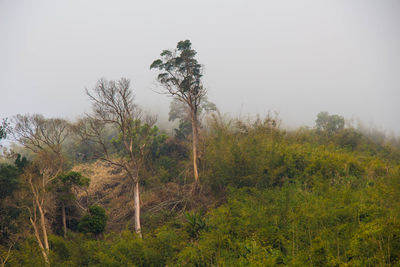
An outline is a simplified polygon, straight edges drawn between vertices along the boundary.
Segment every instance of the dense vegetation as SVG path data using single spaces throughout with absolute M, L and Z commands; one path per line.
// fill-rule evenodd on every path
M 15 116 L 10 125 L 5 119 L 0 127 L 0 140 L 12 135 L 18 144 L 2 153 L 0 169 L 0 258 L 2 266 L 281 266 L 400 266 L 400 143 L 398 138 L 387 138 L 384 134 L 347 127 L 343 117 L 322 112 L 317 116 L 315 128 L 282 129 L 277 118 L 270 116 L 253 119 L 227 119 L 218 113 L 215 106 L 204 98 L 193 104 L 189 92 L 197 96 L 202 91 L 200 66 L 194 59 L 195 53 L 186 41 L 177 46 L 180 57 L 167 50 L 162 53 L 169 61 L 157 63 L 157 69 L 169 71 L 169 64 L 183 73 L 184 61 L 194 65 L 195 80 L 184 76 L 179 93 L 189 98 L 175 99 L 171 107 L 171 120 L 179 118 L 179 124 L 171 135 L 156 126 L 153 117 L 143 115 L 134 103 L 128 80 L 122 79 L 116 82 L 100 80 L 91 96 L 94 104 L 94 113 L 76 122 L 36 115 Z M 176 81 L 162 72 L 158 79 L 172 88 Z
M 104 214 L 101 207 L 91 206 L 87 215 L 83 214 L 76 225 L 69 224 L 67 236 L 62 238 L 62 231 L 57 231 L 61 224 L 54 218 L 53 233 L 49 237 L 51 252 L 50 262 L 55 266 L 269 266 L 281 265 L 302 266 L 388 266 L 400 263 L 400 154 L 397 146 L 389 143 L 379 144 L 353 129 L 339 129 L 332 133 L 321 129 L 301 129 L 294 131 L 279 130 L 276 120 L 270 118 L 249 123 L 237 120 L 226 121 L 214 116 L 202 130 L 202 142 L 201 169 L 202 191 L 196 195 L 183 191 L 180 204 L 173 208 L 168 202 L 164 208 L 144 210 L 144 238 L 140 238 L 132 231 L 128 221 L 125 229 L 115 232 L 110 229 L 103 234 Z M 13 246 L 6 266 L 39 266 L 44 264 L 35 239 L 29 235 L 29 227 L 16 229 L 12 226 L 24 224 L 23 209 L 10 209 L 11 199 L 20 195 L 12 192 L 24 191 L 23 181 L 18 178 L 24 165 L 19 156 L 14 164 L 2 165 L 1 172 L 2 194 L 2 254 L 7 254 L 7 241 L 17 232 L 25 232 Z M 178 184 L 183 187 L 191 183 L 190 178 L 179 174 L 179 168 L 185 169 L 190 161 L 188 144 L 174 136 L 167 137 L 165 133 L 163 138 L 153 145 L 145 186 L 146 191 L 156 190 L 162 185 Z M 75 156 L 72 160 L 77 164 L 81 159 Z M 56 216 L 49 214 L 49 219 Z

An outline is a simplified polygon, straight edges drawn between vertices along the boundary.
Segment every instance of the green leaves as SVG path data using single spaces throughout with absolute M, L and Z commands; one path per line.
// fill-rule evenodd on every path
M 160 55 L 160 56 L 165 57 L 172 56 L 172 52 L 168 50 L 163 50 L 161 54 Z
M 0 140 L 6 138 L 8 131 L 9 133 L 9 128 L 10 126 L 8 122 L 7 123 L 7 119 L 3 119 L 1 124 L 0 127 Z
M 151 64 L 150 69 L 156 68 L 160 68 L 160 67 L 162 64 L 163 63 L 161 59 L 158 59 L 156 60 Z
M 177 49 L 180 51 L 186 51 L 184 50 L 189 51 L 191 48 L 191 44 L 190 40 L 186 40 L 184 41 L 179 41 L 177 45 Z
M 149 69 L 158 69 L 160 72 L 157 78 L 161 85 L 166 86 L 167 93 L 174 95 L 176 94 L 180 96 L 184 99 L 189 100 L 189 96 L 193 98 L 197 97 L 202 98 L 205 94 L 201 81 L 202 73 L 202 68 L 195 58 L 196 51 L 191 48 L 191 42 L 188 40 L 178 42 L 177 46 L 175 50 L 163 50 L 160 55 L 162 58 L 154 60 Z
M 90 182 L 90 179 L 86 177 L 82 176 L 83 175 L 79 172 L 70 171 L 70 172 L 63 174 L 58 176 L 59 181 L 65 186 L 69 186 L 70 187 L 75 186 L 84 187 L 88 187 Z
M 186 226 L 186 230 L 191 238 L 197 239 L 202 231 L 207 231 L 208 229 L 207 221 L 199 214 L 193 213 L 189 213 L 185 212 L 185 216 L 187 224 Z
M 331 134 L 340 130 L 344 128 L 344 119 L 342 116 L 336 115 L 331 115 L 330 116 L 328 112 L 321 112 L 317 115 L 316 124 L 316 128 L 320 130 L 324 131 L 329 134 Z
M 106 226 L 107 218 L 104 208 L 97 206 L 94 205 L 89 207 L 89 213 L 82 218 L 78 225 L 78 229 L 80 232 L 98 234 L 104 232 Z

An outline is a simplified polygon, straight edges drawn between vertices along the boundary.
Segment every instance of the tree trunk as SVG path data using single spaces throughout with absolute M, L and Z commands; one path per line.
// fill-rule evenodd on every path
M 43 234 L 44 247 L 46 252 L 45 260 L 46 266 L 50 266 L 50 263 L 48 257 L 50 250 L 49 245 L 47 232 L 45 215 L 43 210 L 41 206 L 39 206 L 40 216 L 40 221 Z
M 45 262 L 45 266 L 50 266 L 49 258 L 48 257 L 48 253 L 49 251 L 45 249 L 45 246 L 44 248 L 36 223 L 36 219 L 35 221 L 31 218 L 30 217 L 30 221 L 34 229 L 35 236 L 37 240 L 38 244 L 43 256 Z
M 140 203 L 139 186 L 139 182 L 137 178 L 134 185 L 134 214 L 135 232 L 140 236 L 138 237 L 142 238 L 141 230 L 140 217 Z
M 67 232 L 66 217 L 66 212 L 64 203 L 62 203 L 62 220 L 63 224 L 64 238 L 66 238 Z
M 40 222 L 42 230 L 43 236 L 44 246 L 46 250 L 47 254 L 49 251 L 49 247 L 47 231 L 45 219 L 45 214 L 43 209 L 39 204 L 38 208 L 40 213 Z
M 195 111 L 192 111 L 191 117 L 192 125 L 192 135 L 193 141 L 192 139 L 193 151 L 193 167 L 194 173 L 195 185 L 196 187 L 199 183 L 198 166 L 198 154 L 197 150 L 198 144 L 198 128 L 197 113 L 196 115 Z
M 35 236 L 38 242 L 44 258 L 46 266 L 50 266 L 49 257 L 48 259 L 49 251 L 49 246 L 47 233 L 45 217 L 45 211 L 42 205 L 44 199 L 40 200 L 37 191 L 34 186 L 31 179 L 29 181 L 33 195 L 34 199 L 34 204 L 37 208 L 39 212 L 40 218 L 40 227 L 42 228 L 43 242 L 42 241 L 40 237 L 38 229 L 36 223 L 36 219 L 33 221 L 31 217 L 30 220 L 35 232 Z M 36 208 L 34 212 L 36 213 L 36 212 Z M 34 216 L 36 218 L 36 214 Z

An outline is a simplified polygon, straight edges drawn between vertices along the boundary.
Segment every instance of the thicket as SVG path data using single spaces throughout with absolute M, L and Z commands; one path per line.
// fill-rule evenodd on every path
M 186 186 L 191 184 L 190 137 L 181 129 L 174 137 L 164 133 L 152 143 L 146 161 L 147 166 L 142 175 L 145 193 L 156 192 L 160 195 L 172 186 L 178 186 L 180 194 L 175 200 L 152 204 L 143 209 L 143 239 L 137 235 L 127 220 L 125 230 L 105 229 L 106 215 L 101 207 L 89 205 L 87 214 L 71 210 L 71 215 L 75 220 L 75 226 L 69 225 L 66 237 L 59 231 L 61 222 L 54 220 L 52 233 L 49 237 L 50 249 L 50 262 L 52 266 L 276 266 L 280 265 L 299 266 L 400 266 L 400 150 L 396 143 L 378 143 L 353 128 L 335 128 L 331 131 L 320 128 L 289 131 L 280 129 L 278 121 L 270 117 L 253 120 L 226 120 L 214 115 L 201 130 L 199 165 L 201 190 L 194 195 Z M 6 266 L 41 266 L 45 264 L 36 241 L 25 221 L 24 209 L 13 208 L 13 200 L 23 192 L 22 180 L 18 178 L 24 167 L 20 156 L 15 163 L 0 166 L 1 198 L 1 241 L 0 252 L 4 260 L 12 243 Z M 72 153 L 74 144 L 70 142 L 66 151 L 70 151 L 68 156 L 75 164 L 89 161 L 80 154 L 90 153 L 91 147 L 88 143 L 86 152 L 82 146 L 78 153 Z M 19 213 L 6 213 L 15 210 Z

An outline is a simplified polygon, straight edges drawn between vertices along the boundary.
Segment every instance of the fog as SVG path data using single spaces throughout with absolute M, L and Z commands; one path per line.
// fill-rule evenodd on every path
M 89 110 L 90 104 L 83 89 L 93 87 L 99 78 L 116 79 L 123 77 L 131 79 L 137 103 L 164 118 L 168 111 L 170 98 L 157 93 L 156 73 L 148 68 L 164 49 L 173 49 L 180 40 L 190 39 L 198 55 L 199 62 L 204 65 L 204 83 L 208 90 L 209 100 L 216 103 L 221 112 L 237 116 L 257 114 L 263 115 L 269 111 L 278 111 L 284 124 L 294 126 L 306 125 L 312 126 L 318 112 L 325 111 L 349 118 L 360 119 L 366 124 L 400 133 L 399 115 L 400 111 L 400 1 L 347 1 L 212 1 L 165 0 L 153 1 L 110 1 L 90 0 L 46 1 L 0 0 L 0 118 L 9 117 L 18 113 L 41 113 L 47 116 L 58 116 L 72 119 Z

